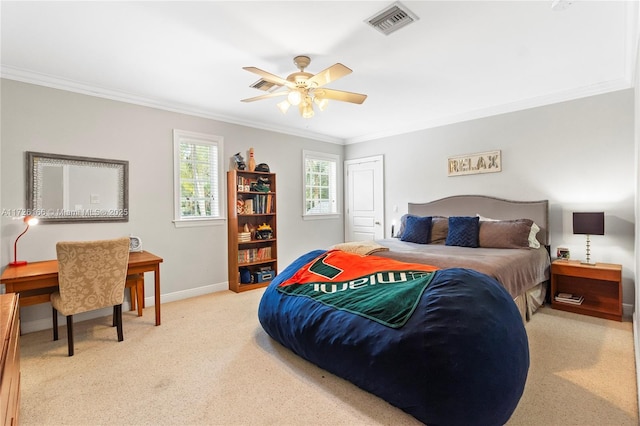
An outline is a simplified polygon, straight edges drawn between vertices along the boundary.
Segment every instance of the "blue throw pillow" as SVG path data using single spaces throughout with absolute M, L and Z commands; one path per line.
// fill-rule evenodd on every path
M 407 215 L 403 232 L 400 238 L 403 241 L 424 244 L 428 244 L 430 236 L 432 219 L 432 216 L 423 217 Z
M 475 248 L 479 247 L 479 217 L 451 216 L 453 217 L 449 217 L 448 226 L 448 232 L 445 244 L 449 246 L 458 246 Z

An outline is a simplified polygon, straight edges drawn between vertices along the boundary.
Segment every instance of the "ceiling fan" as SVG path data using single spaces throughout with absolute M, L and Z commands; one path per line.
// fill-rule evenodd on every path
M 363 103 L 368 95 L 324 88 L 325 85 L 349 74 L 353 71 L 342 64 L 337 63 L 315 75 L 304 71 L 312 60 L 307 56 L 296 56 L 293 61 L 300 71 L 291 74 L 285 79 L 279 77 L 255 67 L 243 67 L 243 69 L 259 75 L 262 79 L 250 86 L 265 91 L 273 90 L 267 94 L 242 100 L 242 102 L 249 102 L 282 96 L 286 96 L 285 100 L 277 104 L 278 108 L 285 114 L 291 105 L 298 106 L 301 115 L 305 118 L 310 118 L 314 116 L 313 104 L 315 103 L 322 112 L 326 109 L 329 100 L 334 100 L 359 104 Z

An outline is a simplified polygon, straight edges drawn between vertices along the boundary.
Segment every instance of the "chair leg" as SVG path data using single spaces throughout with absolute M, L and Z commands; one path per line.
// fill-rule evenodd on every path
M 67 323 L 68 345 L 68 352 L 69 356 L 73 356 L 74 354 L 74 346 L 73 325 L 73 315 L 68 315 L 66 318 Z
M 53 340 L 56 341 L 57 341 L 59 337 L 58 334 L 58 318 L 57 311 L 56 309 L 52 307 L 53 319 Z
M 128 275 L 126 279 L 125 288 L 129 288 L 130 296 L 130 311 L 135 311 L 137 307 L 138 316 L 143 316 L 144 300 L 144 274 L 134 274 L 132 275 Z
M 136 287 L 137 305 L 138 316 L 142 316 L 143 315 L 144 295 L 144 278 L 142 278 L 137 281 Z
M 136 295 L 137 291 L 136 286 L 131 286 L 130 289 L 130 300 L 131 302 L 130 307 L 130 311 L 132 311 L 136 310 Z
M 118 340 L 119 341 L 123 341 L 123 334 L 122 313 L 122 305 L 120 304 L 114 306 L 114 318 L 117 318 L 116 321 Z

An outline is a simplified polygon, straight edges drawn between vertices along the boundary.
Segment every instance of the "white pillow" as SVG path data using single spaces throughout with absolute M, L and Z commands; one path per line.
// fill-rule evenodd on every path
M 530 234 L 528 239 L 529 243 L 530 248 L 540 248 L 540 244 L 536 237 L 537 234 L 540 230 L 539 226 L 534 222 L 531 227 L 531 229 Z
M 534 222 L 531 227 L 531 230 L 528 239 L 529 247 L 534 249 L 540 248 L 540 244 L 536 237 L 540 229 L 538 225 Z M 479 214 L 475 214 L 480 218 L 481 221 L 499 221 L 498 219 L 494 219 L 485 217 Z

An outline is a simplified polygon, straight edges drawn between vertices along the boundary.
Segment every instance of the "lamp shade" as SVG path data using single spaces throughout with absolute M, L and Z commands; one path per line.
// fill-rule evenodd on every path
M 604 235 L 604 212 L 573 212 L 573 234 L 602 235 Z

